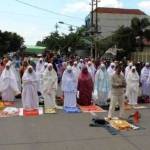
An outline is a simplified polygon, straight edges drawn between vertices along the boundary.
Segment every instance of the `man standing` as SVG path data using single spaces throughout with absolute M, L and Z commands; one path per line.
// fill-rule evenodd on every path
M 121 73 L 121 66 L 116 66 L 116 71 L 112 77 L 111 80 L 111 99 L 108 115 L 108 119 L 111 119 L 113 115 L 113 111 L 114 113 L 116 103 L 118 102 L 118 103 L 120 107 L 120 113 L 119 117 L 122 118 L 123 116 L 123 111 L 124 113 L 123 107 L 124 103 L 123 99 L 124 100 L 125 89 L 124 89 L 126 86 L 125 78 L 124 77 Z

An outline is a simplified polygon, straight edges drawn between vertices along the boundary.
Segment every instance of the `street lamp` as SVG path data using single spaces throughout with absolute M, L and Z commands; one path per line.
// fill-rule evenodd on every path
M 78 28 L 80 27 L 70 24 L 66 23 L 62 21 L 57 22 L 60 24 L 62 24 L 74 27 Z

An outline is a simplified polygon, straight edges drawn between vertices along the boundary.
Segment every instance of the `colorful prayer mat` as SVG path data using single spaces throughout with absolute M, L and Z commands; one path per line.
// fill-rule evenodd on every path
M 5 107 L 3 102 L 0 102 L 0 110 L 3 110 Z
M 122 131 L 129 131 L 130 129 L 137 130 L 141 128 L 139 127 L 134 125 L 125 120 L 115 118 L 110 120 L 107 120 L 105 117 L 105 119 L 109 124 L 110 126 L 117 130 Z
M 81 111 L 86 113 L 87 112 L 96 112 L 94 113 L 99 112 L 107 112 L 107 111 L 102 109 L 101 107 L 95 105 L 91 105 L 89 106 L 80 106 Z
M 5 107 L 12 106 L 16 105 L 15 104 L 15 102 L 7 101 L 5 101 L 3 102 Z
M 44 108 L 40 107 L 37 109 L 29 110 L 25 110 L 22 108 L 19 109 L 19 116 L 24 116 L 28 117 L 33 116 L 38 116 L 43 114 L 43 109 Z
M 6 117 L 10 117 L 19 116 L 19 109 L 14 107 L 8 107 L 4 108 L 4 109 L 0 111 L 0 117 L 4 117 L 2 118 Z
M 56 114 L 56 109 L 54 108 L 44 108 L 44 113 L 47 114 Z
M 147 106 L 143 106 L 137 105 L 138 106 L 133 106 L 133 109 L 148 109 L 148 107 Z
M 80 113 L 81 112 L 79 108 L 77 107 L 64 107 L 64 111 L 67 113 Z

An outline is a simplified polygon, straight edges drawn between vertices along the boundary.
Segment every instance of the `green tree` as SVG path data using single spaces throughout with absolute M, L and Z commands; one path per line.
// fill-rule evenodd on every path
M 79 28 L 74 32 L 71 31 L 71 29 L 69 34 L 64 34 L 60 35 L 58 32 L 54 32 L 50 33 L 50 35 L 46 37 L 41 41 L 38 41 L 36 45 L 41 46 L 46 46 L 48 49 L 58 51 L 60 48 L 61 52 L 66 53 L 68 52 L 68 48 L 71 47 L 72 51 L 72 52 L 76 50 L 77 49 L 83 49 L 88 48 L 91 39 L 85 35 L 86 28 L 83 26 Z
M 19 50 L 23 44 L 24 42 L 23 38 L 15 33 L 5 31 L 5 32 L 0 31 L 0 54 L 2 55 L 9 52 L 15 52 Z
M 149 29 L 145 29 L 149 26 L 150 26 L 150 20 L 149 22 L 148 18 L 144 18 L 140 19 L 135 17 L 135 18 L 132 19 L 131 24 L 131 28 L 133 32 L 134 36 L 137 40 L 138 45 L 141 51 L 142 49 L 143 51 L 144 46 L 143 41 L 144 38 L 149 39 L 150 39 L 150 34 L 149 36 L 150 31 Z

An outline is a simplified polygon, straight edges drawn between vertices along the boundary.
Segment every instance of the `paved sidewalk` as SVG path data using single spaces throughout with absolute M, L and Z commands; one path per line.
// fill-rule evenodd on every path
M 121 132 L 121 134 L 113 136 L 107 131 L 103 128 L 97 127 L 89 127 L 89 124 L 92 118 L 91 114 L 87 113 L 73 114 L 67 114 L 60 110 L 58 114 L 50 115 L 44 115 L 37 117 L 22 117 L 4 118 L 0 118 L 0 128 L 1 126 L 0 135 L 0 150 L 150 150 L 150 109 L 144 109 L 140 110 L 142 117 L 140 125 L 146 129 L 137 131 L 133 131 Z M 100 113 L 98 114 L 101 118 L 106 115 L 105 113 Z

